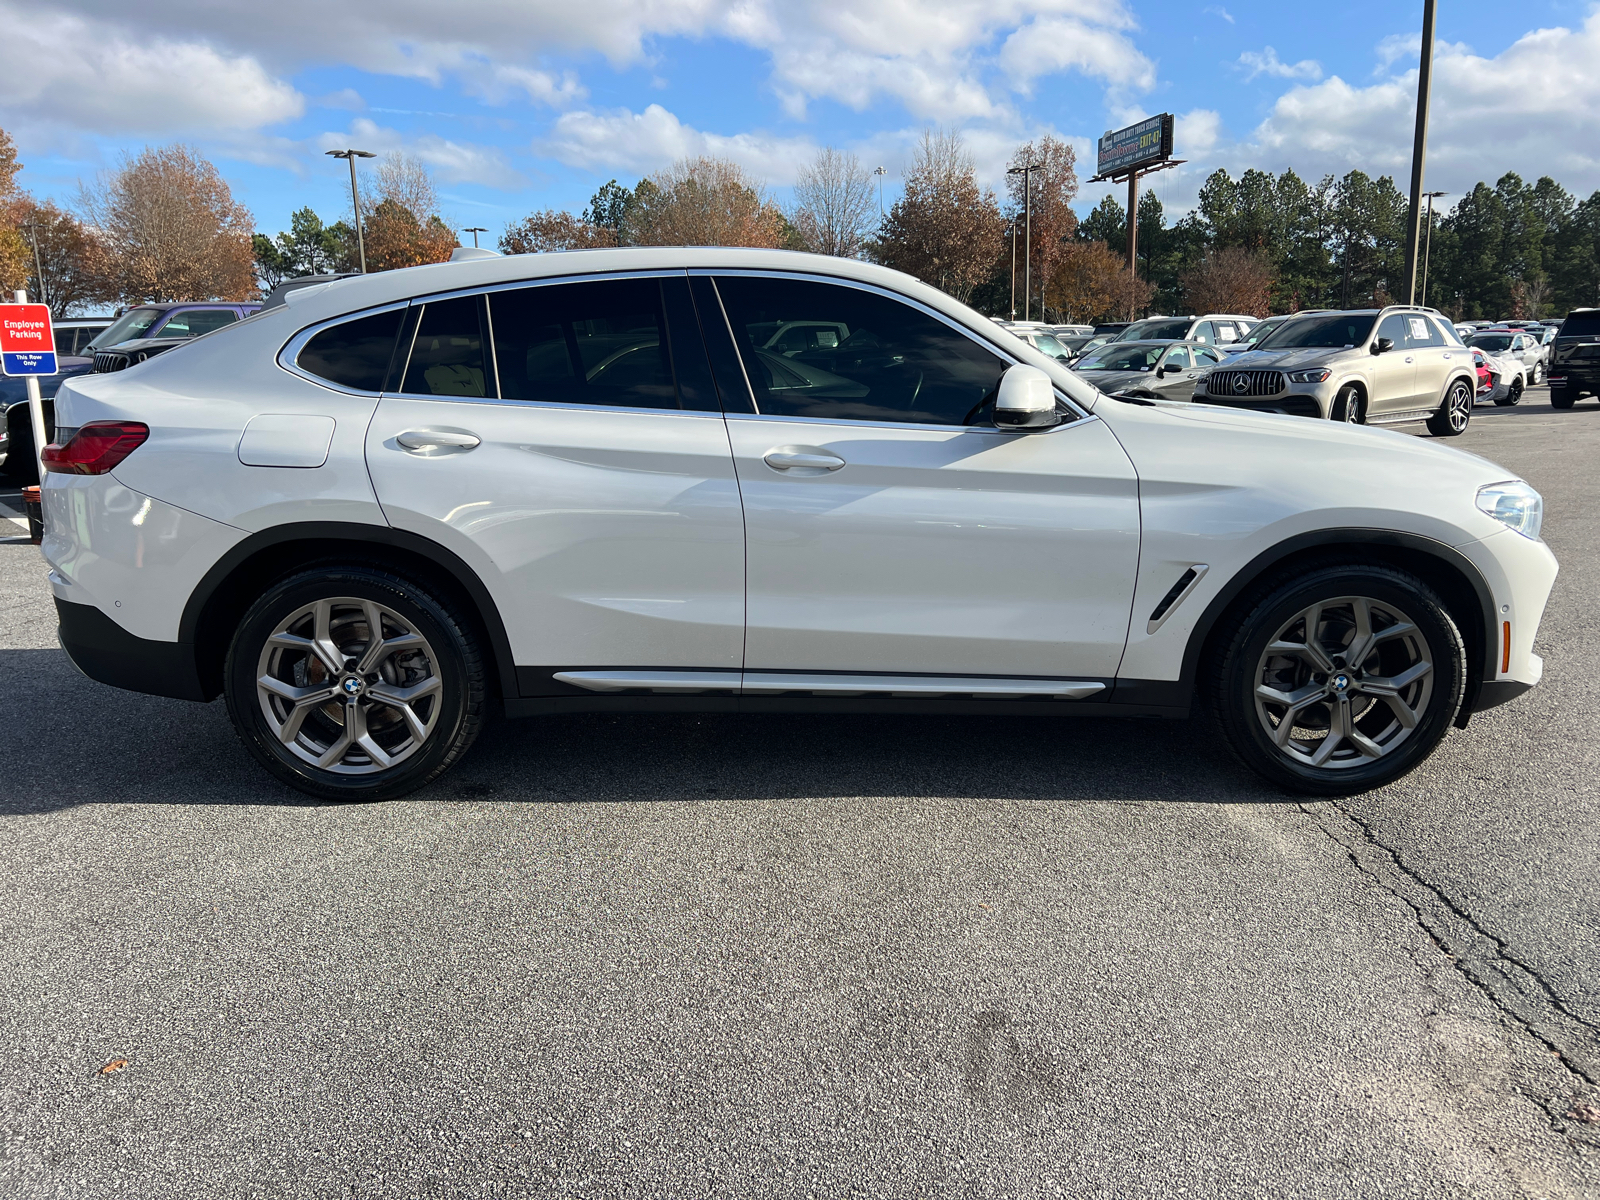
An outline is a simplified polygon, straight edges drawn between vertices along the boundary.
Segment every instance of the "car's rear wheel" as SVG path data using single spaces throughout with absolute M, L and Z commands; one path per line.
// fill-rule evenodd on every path
M 1465 653 L 1460 633 L 1440 598 L 1420 580 L 1394 568 L 1345 564 L 1326 567 L 1271 583 L 1238 610 L 1209 661 L 1212 707 L 1229 747 L 1247 766 L 1269 780 L 1295 791 L 1321 795 L 1350 794 L 1381 786 L 1409 772 L 1434 750 L 1457 713 L 1464 693 Z
M 1363 424 L 1365 418 L 1364 403 L 1359 389 L 1351 385 L 1341 389 L 1335 399 L 1332 415 L 1334 419 L 1351 424 Z
M 1439 437 L 1458 436 L 1467 429 L 1471 415 L 1473 400 L 1472 390 L 1465 380 L 1457 379 L 1450 384 L 1444 401 L 1436 413 L 1427 419 L 1427 426 L 1431 434 Z
M 1561 410 L 1572 409 L 1578 397 L 1576 390 L 1569 387 L 1563 387 L 1559 388 L 1552 386 L 1550 390 L 1550 403 L 1553 409 Z
M 1512 378 L 1504 396 L 1495 400 L 1496 406 L 1514 406 L 1519 403 L 1524 393 L 1523 383 L 1520 377 Z
M 484 666 L 470 627 L 448 604 L 406 580 L 374 568 L 351 566 L 309 570 L 274 584 L 250 609 L 237 629 L 225 663 L 226 701 L 238 734 L 255 757 L 282 781 L 313 796 L 338 800 L 392 799 L 417 789 L 443 773 L 467 751 L 482 725 L 485 702 Z

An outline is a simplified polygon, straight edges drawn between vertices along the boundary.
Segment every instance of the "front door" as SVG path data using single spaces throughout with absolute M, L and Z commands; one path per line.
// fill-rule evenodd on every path
M 931 312 L 871 288 L 753 273 L 718 277 L 716 282 L 754 397 L 754 413 L 729 415 L 728 427 L 744 501 L 748 571 L 745 689 L 759 688 L 761 672 L 1109 679 L 1114 676 L 1125 644 L 1138 555 L 1139 529 L 1136 475 L 1105 423 L 1082 414 L 1052 430 L 1031 434 L 1001 433 L 991 424 L 992 393 L 1007 362 L 990 347 Z M 780 332 L 798 320 L 837 330 L 824 344 L 786 350 Z
M 379 499 L 390 522 L 450 548 L 473 568 L 489 589 L 506 624 L 524 695 L 563 690 L 549 681 L 558 671 L 599 667 L 740 670 L 743 638 L 744 536 L 737 482 L 684 275 L 539 284 L 423 303 L 400 392 L 383 396 L 369 429 L 366 459 Z
M 1371 389 L 1367 410 L 1368 417 L 1380 417 L 1416 408 L 1416 369 L 1414 353 L 1407 346 L 1407 331 L 1404 314 L 1392 313 L 1383 319 L 1373 338 L 1388 338 L 1392 343 L 1392 348 L 1373 356 L 1368 367 Z

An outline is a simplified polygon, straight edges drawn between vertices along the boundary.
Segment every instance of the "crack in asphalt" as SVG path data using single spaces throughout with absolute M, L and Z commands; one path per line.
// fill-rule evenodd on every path
M 1297 806 L 1316 821 L 1321 831 L 1344 850 L 1356 868 L 1411 909 L 1419 927 L 1451 962 L 1452 966 L 1509 1020 L 1547 1048 L 1582 1090 L 1600 1087 L 1600 1025 L 1571 1010 L 1539 972 L 1514 956 L 1503 940 L 1482 927 L 1469 913 L 1405 862 L 1399 853 L 1379 840 L 1368 823 L 1331 800 Z M 1563 1099 L 1552 1098 L 1544 1106 L 1558 1132 L 1593 1144 L 1594 1135 L 1571 1121 L 1568 1108 L 1577 1101 L 1576 1095 Z M 1330 817 L 1334 814 L 1343 819 L 1344 827 Z

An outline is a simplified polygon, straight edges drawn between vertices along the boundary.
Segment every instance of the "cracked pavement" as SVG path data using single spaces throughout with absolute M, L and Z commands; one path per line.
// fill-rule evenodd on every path
M 1564 568 L 1543 627 L 1544 685 L 1452 734 L 1425 767 L 1388 789 L 1339 802 L 1300 802 L 1244 775 L 1187 724 L 892 718 L 586 717 L 496 726 L 460 770 L 418 799 L 355 808 L 313 804 L 265 779 L 236 743 L 222 709 L 115 692 L 74 675 L 59 652 L 37 551 L 0 544 L 0 724 L 8 733 L 0 818 L 0 1194 L 33 1197 L 871 1196 L 1600 1197 L 1600 1086 L 1599 714 L 1586 684 L 1596 675 L 1600 407 L 1553 414 L 1541 388 L 1516 410 L 1479 409 L 1461 444 L 1524 475 L 1547 497 L 1546 533 Z

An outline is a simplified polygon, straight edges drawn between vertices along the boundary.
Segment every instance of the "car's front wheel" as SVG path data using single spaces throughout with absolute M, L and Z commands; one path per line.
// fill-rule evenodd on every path
M 1339 564 L 1280 579 L 1257 592 L 1219 632 L 1217 648 L 1208 661 L 1213 712 L 1231 749 L 1245 764 L 1268 780 L 1298 792 L 1320 795 L 1350 794 L 1381 786 L 1407 773 L 1434 751 L 1462 703 L 1466 673 L 1462 636 L 1440 598 L 1423 581 L 1391 567 Z
M 1473 391 L 1465 380 L 1457 379 L 1450 384 L 1444 401 L 1436 412 L 1426 420 L 1430 434 L 1440 437 L 1456 436 L 1465 432 L 1470 421 L 1473 402 Z
M 237 732 L 251 753 L 279 779 L 308 794 L 334 800 L 390 799 L 412 791 L 442 774 L 466 752 L 483 724 L 486 674 L 470 625 L 445 602 L 406 580 L 373 567 L 332 566 L 308 570 L 274 584 L 249 610 L 236 630 L 225 664 L 226 701 Z
M 1525 391 L 1520 376 L 1512 379 L 1503 396 L 1495 400 L 1496 406 L 1514 406 L 1519 403 Z
M 1359 389 L 1352 385 L 1346 385 L 1336 397 L 1332 409 L 1333 419 L 1352 424 L 1363 424 L 1365 416 L 1363 400 Z

